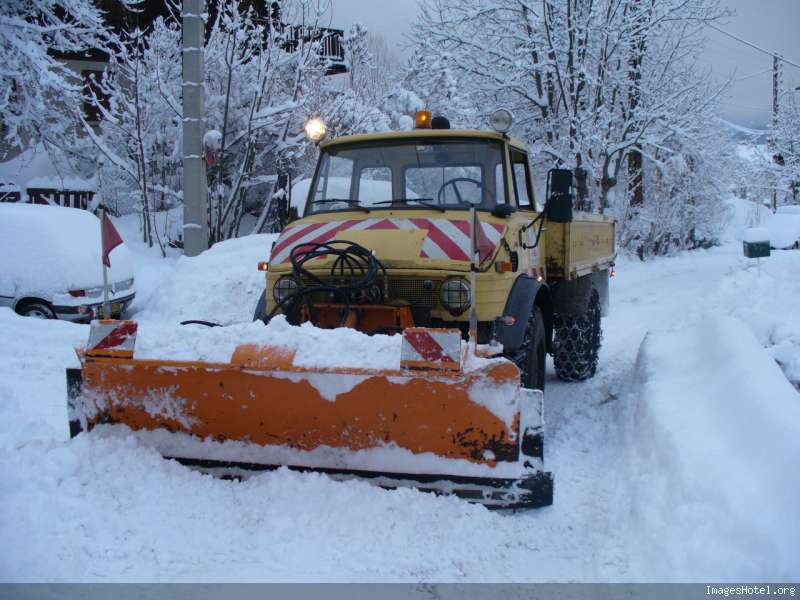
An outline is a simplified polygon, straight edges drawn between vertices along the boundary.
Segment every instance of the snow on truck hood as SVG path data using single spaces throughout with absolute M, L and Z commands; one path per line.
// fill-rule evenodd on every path
M 88 211 L 71 208 L 25 204 L 0 204 L 0 293 L 10 295 L 39 293 L 43 294 L 62 293 L 71 290 L 102 286 L 101 240 L 100 220 Z M 124 242 L 110 253 L 109 283 L 119 282 L 133 277 L 132 257 Z

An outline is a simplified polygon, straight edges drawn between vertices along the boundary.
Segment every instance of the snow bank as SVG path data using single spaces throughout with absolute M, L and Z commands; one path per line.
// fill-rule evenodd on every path
M 768 232 L 768 237 L 763 239 L 769 239 L 773 248 L 791 248 L 800 241 L 800 214 L 796 214 L 789 212 L 773 214 L 769 213 L 765 220 L 765 228 Z
M 0 457 L 0 476 L 3 482 L 0 509 L 4 543 L 15 550 L 0 563 L 0 577 L 5 581 L 372 581 L 506 581 L 546 574 L 547 556 L 531 557 L 530 542 L 520 538 L 519 521 L 459 500 L 405 489 L 390 492 L 358 481 L 338 483 L 320 474 L 299 474 L 284 470 L 260 475 L 241 482 L 219 480 L 191 471 L 137 444 L 134 438 L 104 439 L 97 436 L 81 436 L 70 442 L 42 441 L 25 443 Z
M 389 369 L 399 369 L 401 336 L 378 335 L 370 336 L 351 329 L 322 330 L 308 323 L 298 327 L 289 325 L 283 316 L 279 315 L 272 319 L 267 326 L 260 322 L 239 323 L 221 327 L 208 327 L 201 325 L 167 325 L 147 320 L 140 321 L 135 353 L 136 358 L 155 358 L 179 360 L 200 360 L 216 362 L 229 362 L 236 347 L 241 344 L 277 345 L 296 351 L 295 365 L 316 368 L 339 367 Z
M 642 545 L 639 569 L 655 569 L 656 578 L 668 580 L 689 578 L 735 580 L 763 580 L 765 572 L 776 578 L 789 580 L 797 575 L 800 522 L 797 518 L 800 478 L 796 460 L 800 457 L 800 396 L 787 381 L 772 358 L 762 348 L 745 323 L 733 318 L 709 315 L 691 329 L 648 334 L 640 350 L 632 398 L 635 403 L 629 435 L 633 524 Z
M 33 440 L 52 439 L 64 439 L 68 434 L 66 402 L 66 387 L 64 370 L 69 367 L 80 367 L 74 348 L 85 345 L 89 334 L 89 326 L 54 320 L 44 320 L 21 317 L 8 308 L 0 308 L 0 454 L 3 454 L 3 443 L 12 446 Z M 4 486 L 0 478 L 0 496 Z M 0 537 L 2 537 L 2 523 L 0 519 Z
M 268 260 L 272 245 L 276 238 L 274 234 L 263 234 L 228 240 L 215 244 L 207 251 L 196 257 L 181 256 L 176 262 L 174 270 L 165 278 L 147 306 L 135 315 L 141 321 L 156 321 L 165 326 L 178 324 L 182 321 L 193 319 L 204 320 L 226 324 L 252 321 L 254 311 L 259 298 L 265 287 L 264 273 L 257 270 L 258 261 Z
M 787 378 L 800 389 L 800 312 L 790 307 L 796 307 L 800 296 L 800 253 L 796 250 L 772 251 L 771 256 L 761 260 L 760 269 L 750 260 L 738 255 L 734 258 L 713 293 L 707 299 L 708 304 L 720 306 L 724 314 L 730 314 L 745 322 L 761 344 L 782 367 Z
M 800 205 L 787 205 L 783 206 L 777 207 L 777 214 L 800 214 Z
M 64 293 L 69 290 L 93 288 L 102 285 L 101 230 L 99 218 L 84 210 L 62 207 L 0 203 L 0 293 L 41 295 L 49 300 L 54 292 Z M 123 243 L 110 253 L 109 283 L 120 282 L 133 277 L 133 260 L 127 247 Z

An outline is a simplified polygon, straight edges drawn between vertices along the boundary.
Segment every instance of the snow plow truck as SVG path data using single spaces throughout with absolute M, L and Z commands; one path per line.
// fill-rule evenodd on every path
M 446 119 L 421 111 L 412 130 L 348 136 L 323 141 L 326 129 L 320 122 L 310 123 L 305 132 L 319 144 L 319 156 L 301 218 L 290 217 L 259 269 L 265 271 L 265 288 L 253 318 L 268 323 L 279 315 L 292 325 L 312 324 L 321 329 L 353 328 L 370 335 L 394 335 L 399 340 L 396 364 L 392 369 L 299 364 L 291 347 L 241 344 L 226 363 L 141 359 L 134 358 L 135 321 L 94 321 L 87 347 L 79 351 L 81 369 L 67 369 L 70 433 L 124 426 L 166 456 L 211 473 L 233 476 L 280 467 L 319 471 L 338 479 L 361 478 L 387 488 L 405 486 L 457 496 L 495 508 L 527 508 L 553 504 L 553 475 L 544 468 L 544 395 L 546 353 L 550 353 L 559 378 L 578 381 L 595 375 L 615 253 L 613 219 L 573 210 L 574 183 L 571 171 L 555 169 L 548 173 L 544 203 L 538 207 L 525 144 L 508 137 L 512 114 L 501 109 L 492 116 L 493 131 L 451 129 Z

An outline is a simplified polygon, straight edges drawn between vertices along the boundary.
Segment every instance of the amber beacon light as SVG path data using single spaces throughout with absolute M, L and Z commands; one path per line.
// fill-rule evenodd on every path
M 432 126 L 432 112 L 429 110 L 419 110 L 416 114 L 415 125 L 417 129 L 430 129 Z

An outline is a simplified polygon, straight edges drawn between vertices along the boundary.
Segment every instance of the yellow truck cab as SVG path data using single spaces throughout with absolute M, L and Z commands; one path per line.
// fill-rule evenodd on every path
M 424 129 L 346 136 L 323 142 L 302 218 L 287 224 L 274 244 L 269 259 L 265 290 L 254 317 L 265 321 L 282 312 L 293 324 L 309 320 L 320 326 L 352 326 L 369 333 L 416 326 L 460 328 L 466 337 L 471 311 L 476 310 L 478 343 L 492 344 L 520 367 L 523 386 L 543 389 L 545 353 L 552 352 L 558 374 L 565 379 L 583 379 L 594 374 L 601 337 L 600 314 L 607 305 L 609 276 L 614 257 L 614 221 L 604 216 L 572 212 L 572 173 L 562 170 L 550 171 L 544 207 L 536 204 L 530 162 L 525 145 L 500 131 L 446 129 L 446 119 L 431 119 L 428 113 Z

